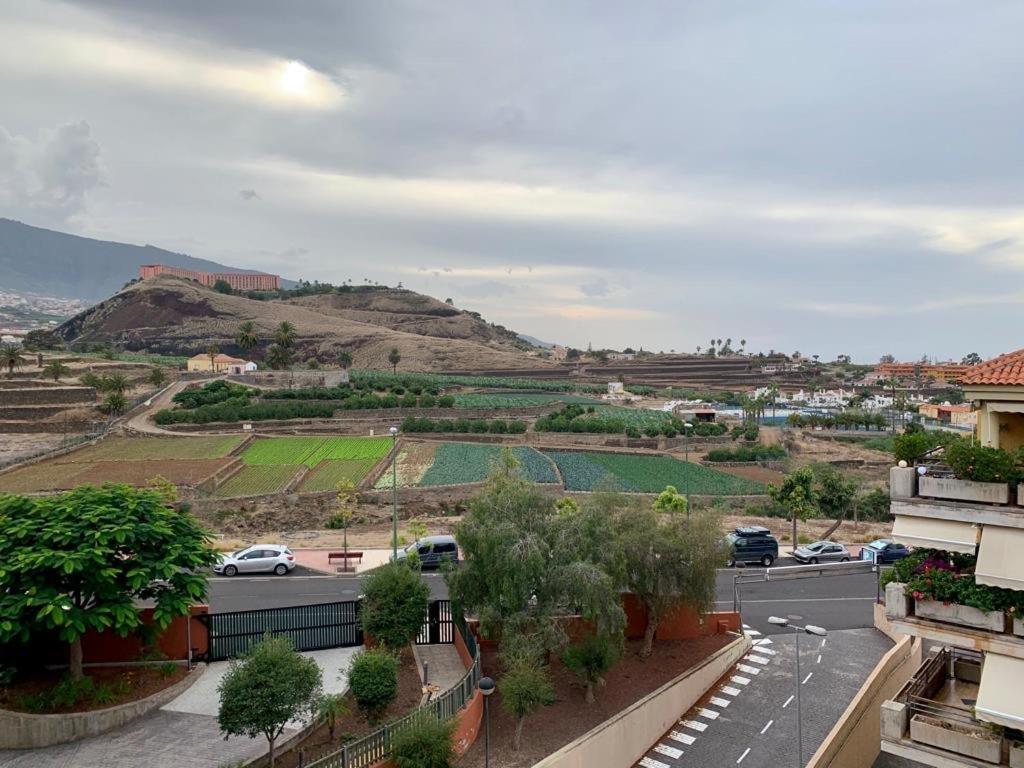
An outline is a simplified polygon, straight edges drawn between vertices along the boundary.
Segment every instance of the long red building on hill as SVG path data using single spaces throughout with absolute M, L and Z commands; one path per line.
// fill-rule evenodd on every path
M 212 287 L 217 280 L 224 280 L 235 290 L 276 290 L 280 288 L 280 277 L 274 274 L 254 272 L 255 273 L 239 272 L 211 273 L 157 264 L 139 266 L 139 278 L 143 280 L 155 277 L 159 275 L 170 275 L 196 281 L 204 285 Z

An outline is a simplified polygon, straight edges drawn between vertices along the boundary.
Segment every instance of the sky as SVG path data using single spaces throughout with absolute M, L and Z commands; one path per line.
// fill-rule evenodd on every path
M 1024 3 L 1013 0 L 652 1 L 338 0 L 175 0 L 0 0 L 0 216 L 87 236 L 157 246 L 293 278 L 397 284 L 436 296 L 539 339 L 576 346 L 691 351 L 715 338 L 746 339 L 748 350 L 778 350 L 872 362 L 885 353 L 905 359 L 988 356 L 1024 346 L 1024 142 L 1019 141 L 1024 111 Z

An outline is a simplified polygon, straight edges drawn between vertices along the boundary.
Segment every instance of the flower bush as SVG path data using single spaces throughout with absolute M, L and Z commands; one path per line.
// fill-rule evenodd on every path
M 972 607 L 985 612 L 996 611 L 1018 612 L 1024 608 L 1024 597 L 1014 591 L 976 583 L 974 576 L 975 556 L 935 550 L 918 550 L 895 564 L 890 581 L 898 581 L 906 584 L 906 591 L 917 600 L 929 600 Z
M 944 452 L 944 461 L 952 468 L 956 478 L 981 482 L 1004 483 L 1018 483 L 1022 478 L 1022 470 L 1019 464 L 1019 457 L 1004 450 L 976 444 L 968 439 L 961 439 L 947 446 Z

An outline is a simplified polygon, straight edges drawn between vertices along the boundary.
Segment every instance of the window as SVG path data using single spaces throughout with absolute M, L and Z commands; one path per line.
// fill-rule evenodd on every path
M 456 550 L 456 544 L 453 542 L 439 544 L 436 548 L 437 553 L 454 553 Z
M 263 550 L 261 556 L 264 558 L 275 558 L 279 556 L 279 552 L 276 550 Z

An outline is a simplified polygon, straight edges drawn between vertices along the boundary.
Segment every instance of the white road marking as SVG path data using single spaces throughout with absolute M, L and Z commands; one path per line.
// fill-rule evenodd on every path
M 740 694 L 741 690 L 730 686 L 724 686 L 720 689 L 721 692 L 731 696 L 735 696 Z
M 672 731 L 668 734 L 670 739 L 687 745 L 691 745 L 696 741 L 696 737 L 677 731 Z
M 730 677 L 730 681 L 737 683 L 741 685 L 746 685 L 750 683 L 750 679 L 741 676 L 735 675 Z
M 769 720 L 765 726 L 761 729 L 760 734 L 762 735 L 770 728 L 774 721 L 775 720 Z
M 676 760 L 683 754 L 683 750 L 663 744 L 659 744 L 654 747 L 654 751 L 660 754 L 662 754 Z
M 817 657 L 816 663 L 820 664 L 821 662 L 822 657 L 820 653 Z
M 719 707 L 726 708 L 732 703 L 728 700 L 717 697 L 712 697 L 709 702 L 709 703 Z
M 826 643 L 827 638 L 823 638 L 821 644 L 820 648 L 824 648 Z
M 747 654 L 744 658 L 755 663 L 763 665 L 767 665 L 770 661 L 769 658 L 752 654 Z
M 766 637 L 764 638 L 760 638 L 756 640 L 752 641 L 753 644 L 759 646 L 771 645 L 773 643 L 772 639 Z
M 759 674 L 761 670 L 757 667 L 753 667 L 749 665 L 742 664 L 738 664 L 736 668 L 741 671 L 748 674 L 755 675 Z
M 808 674 L 801 683 L 802 685 L 807 683 L 810 678 L 812 677 L 813 673 L 813 672 L 809 673 Z
M 788 699 L 786 701 L 782 706 L 782 708 L 786 708 L 793 701 L 794 697 L 793 695 L 790 695 Z
M 687 728 L 702 733 L 708 728 L 708 724 L 691 720 L 681 720 L 680 724 Z
M 718 718 L 720 714 L 719 712 L 705 708 L 701 708 L 697 713 L 698 715 L 706 718 L 712 720 L 714 720 Z
M 640 760 L 639 764 L 645 768 L 671 768 L 667 764 L 649 757 L 645 757 Z
M 743 632 L 748 636 L 753 637 L 759 636 L 762 634 L 760 631 L 752 629 L 747 629 Z
M 766 654 L 770 656 L 777 655 L 777 652 L 769 648 L 765 647 L 758 647 L 755 649 L 757 654 Z
M 740 764 L 745 758 L 749 753 L 751 751 L 749 747 L 748 747 L 737 760 L 735 764 Z
M 750 627 L 750 625 L 744 623 L 742 626 L 745 629 L 749 629 Z

